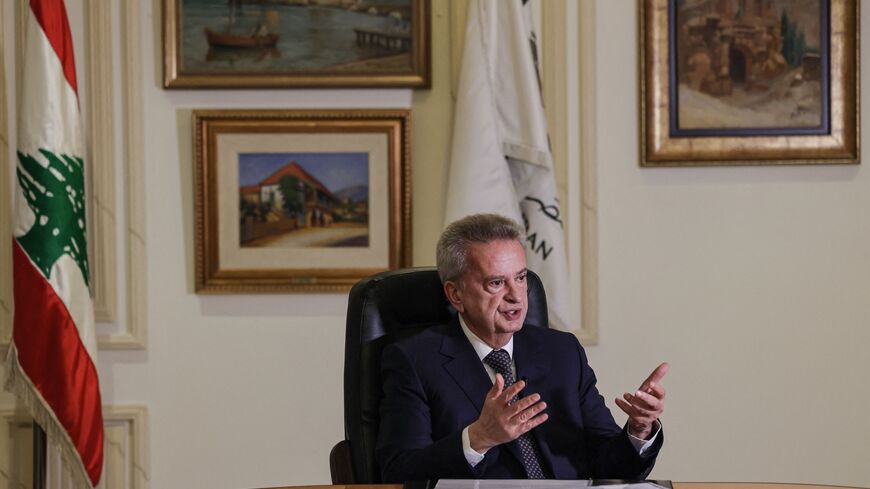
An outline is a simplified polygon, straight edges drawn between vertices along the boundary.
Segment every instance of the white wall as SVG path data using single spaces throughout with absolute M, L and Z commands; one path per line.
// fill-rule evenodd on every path
M 608 399 L 636 386 L 661 359 L 670 361 L 665 449 L 652 476 L 677 480 L 761 480 L 870 486 L 870 386 L 865 377 L 870 368 L 870 300 L 870 179 L 864 166 L 652 169 L 638 168 L 637 4 L 632 0 L 597 0 L 600 341 L 588 351 Z M 160 0 L 142 3 L 145 88 L 148 287 L 148 350 L 139 353 L 101 351 L 99 361 L 105 403 L 147 405 L 150 416 L 150 481 L 153 488 L 190 487 L 236 488 L 328 483 L 328 448 L 342 436 L 342 360 L 346 298 L 341 295 L 200 296 L 193 294 L 193 221 L 190 110 L 194 108 L 247 107 L 413 107 L 414 264 L 429 265 L 442 220 L 442 202 L 450 134 L 449 9 L 445 0 L 433 1 L 433 90 L 352 90 L 168 91 L 161 88 Z
M 637 15 L 632 1 L 597 1 L 599 205 L 600 209 L 600 345 L 589 350 L 602 386 L 611 399 L 622 389 L 629 389 L 662 359 L 672 363 L 666 382 L 669 392 L 665 417 L 666 447 L 653 476 L 681 480 L 791 481 L 870 486 L 870 419 L 865 410 L 870 401 L 870 354 L 866 353 L 870 340 L 870 177 L 867 166 L 664 169 L 638 168 L 638 120 Z M 866 67 L 869 53 L 865 35 L 861 52 Z M 862 92 L 869 93 L 865 76 Z M 869 139 L 862 137 L 865 153 Z

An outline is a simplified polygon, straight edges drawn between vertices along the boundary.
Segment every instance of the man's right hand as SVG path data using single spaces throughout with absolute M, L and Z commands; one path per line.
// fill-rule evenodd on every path
M 471 448 L 477 452 L 482 454 L 495 446 L 512 441 L 544 422 L 548 419 L 548 415 L 542 412 L 546 407 L 546 403 L 540 400 L 540 395 L 535 393 L 517 400 L 514 404 L 510 402 L 527 384 L 522 380 L 505 389 L 503 377 L 497 372 L 495 382 L 486 397 L 479 419 L 469 426 L 468 434 Z

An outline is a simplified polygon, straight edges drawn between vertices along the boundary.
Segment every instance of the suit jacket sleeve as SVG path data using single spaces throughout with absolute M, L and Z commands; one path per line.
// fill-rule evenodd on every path
M 582 374 L 579 389 L 582 417 L 589 422 L 586 428 L 586 449 L 590 456 L 589 465 L 592 478 L 622 479 L 637 480 L 646 478 L 654 466 L 655 460 L 663 441 L 663 433 L 659 433 L 657 440 L 644 457 L 640 456 L 629 440 L 629 436 L 625 428 L 619 429 L 596 386 L 597 381 L 594 372 L 588 364 L 587 357 L 582 347 L 577 341 L 577 349 L 579 354 Z
M 475 474 L 467 462 L 462 451 L 461 430 L 436 440 L 432 436 L 430 404 L 420 379 L 408 354 L 398 345 L 394 344 L 386 347 L 383 353 L 381 366 L 384 397 L 381 403 L 379 432 L 375 455 L 381 469 L 382 477 L 384 483 L 439 478 L 474 478 Z

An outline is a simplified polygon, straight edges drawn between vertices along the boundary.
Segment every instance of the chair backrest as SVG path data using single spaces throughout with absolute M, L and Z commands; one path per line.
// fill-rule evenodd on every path
M 353 480 L 334 480 L 333 483 L 379 483 L 381 478 L 374 454 L 379 424 L 379 407 L 382 396 L 380 364 L 382 350 L 388 344 L 396 340 L 416 333 L 427 327 L 447 323 L 455 312 L 444 294 L 442 285 L 435 268 L 407 268 L 380 273 L 361 280 L 350 290 L 348 307 L 345 348 L 344 393 L 345 437 L 349 443 Z M 543 287 L 538 276 L 530 271 L 528 275 L 529 307 L 525 325 L 548 327 L 547 305 Z

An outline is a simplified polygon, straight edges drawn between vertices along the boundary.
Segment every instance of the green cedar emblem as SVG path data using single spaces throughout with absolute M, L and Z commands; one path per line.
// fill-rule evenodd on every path
M 45 149 L 38 150 L 49 162 L 48 168 L 41 165 L 34 157 L 17 151 L 19 164 L 16 170 L 18 181 L 25 197 L 36 218 L 34 225 L 22 236 L 17 238 L 18 242 L 43 273 L 46 278 L 50 278 L 51 269 L 55 262 L 64 254 L 68 255 L 78 264 L 85 282 L 89 287 L 89 274 L 86 237 L 83 159 L 78 157 L 65 155 L 59 156 Z

